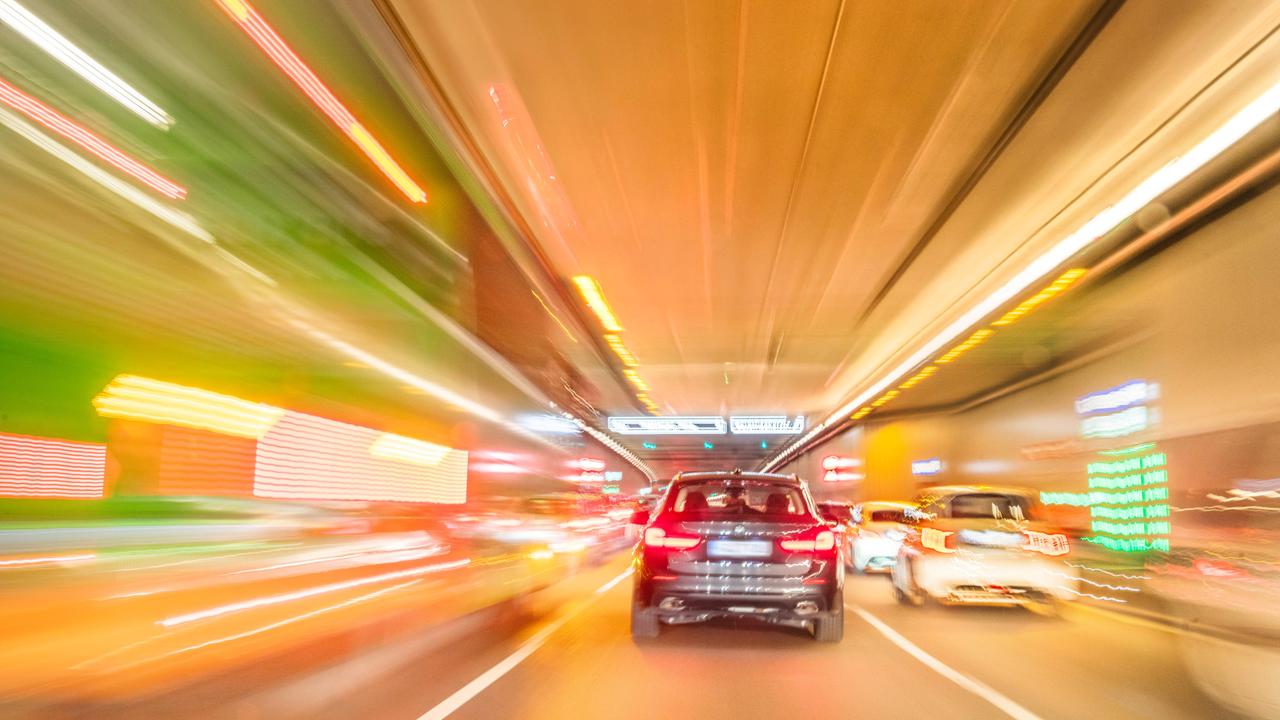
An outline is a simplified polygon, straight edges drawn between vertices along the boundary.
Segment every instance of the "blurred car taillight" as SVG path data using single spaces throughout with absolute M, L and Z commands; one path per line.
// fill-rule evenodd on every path
M 925 549 L 943 553 L 955 553 L 958 543 L 956 534 L 951 531 L 945 531 L 935 528 L 923 527 L 920 534 L 920 544 Z
M 834 554 L 836 546 L 835 534 L 831 530 L 818 526 L 799 533 L 782 537 L 778 541 L 779 546 L 783 551 L 814 553 Z
M 643 538 L 644 545 L 649 548 L 663 548 L 685 550 L 696 548 L 702 541 L 701 536 L 670 533 L 664 528 L 655 526 L 646 529 Z
M 1061 533 L 1047 533 L 1029 530 L 1023 530 L 1024 542 L 1021 546 L 1022 549 L 1039 553 L 1050 556 L 1059 556 L 1066 555 L 1070 549 L 1069 541 L 1066 535 Z

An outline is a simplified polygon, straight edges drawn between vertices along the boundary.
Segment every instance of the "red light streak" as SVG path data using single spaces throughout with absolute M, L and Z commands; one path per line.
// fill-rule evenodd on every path
M 371 134 L 333 94 L 246 0 L 217 0 L 219 5 L 270 58 L 369 158 L 413 203 L 427 203 L 427 195 L 395 161 Z
M 0 433 L 0 496 L 25 497 L 99 498 L 103 496 L 105 476 L 106 456 L 106 445 Z
M 44 126 L 80 146 L 89 152 L 162 194 L 173 199 L 184 199 L 187 193 L 186 189 L 143 165 L 83 127 L 0 79 L 0 100 Z
M 832 455 L 824 458 L 822 462 L 822 468 L 829 471 L 840 470 L 856 467 L 860 464 L 859 460 L 855 458 L 845 457 Z

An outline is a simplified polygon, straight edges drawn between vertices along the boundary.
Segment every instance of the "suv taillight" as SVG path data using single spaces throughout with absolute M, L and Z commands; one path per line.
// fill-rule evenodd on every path
M 1039 553 L 1050 556 L 1060 556 L 1068 554 L 1070 550 L 1070 544 L 1067 536 L 1062 533 L 1047 533 L 1029 530 L 1023 530 L 1024 540 L 1022 549 Z
M 650 526 L 645 531 L 643 541 L 645 546 L 651 548 L 665 548 L 679 550 L 687 550 L 695 548 L 701 543 L 702 537 L 694 535 L 686 535 L 670 533 L 664 528 Z
M 922 527 L 920 534 L 920 543 L 923 548 L 942 553 L 954 553 L 957 548 L 958 541 L 955 531 L 944 531 L 929 527 Z
M 778 539 L 778 544 L 781 549 L 788 552 L 821 553 L 833 553 L 837 544 L 835 534 L 824 526 L 820 526 L 792 535 L 784 536 Z

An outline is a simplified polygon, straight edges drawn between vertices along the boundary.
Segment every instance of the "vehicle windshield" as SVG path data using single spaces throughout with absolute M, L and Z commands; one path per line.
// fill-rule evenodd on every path
M 725 478 L 690 482 L 679 485 L 668 500 L 666 511 L 680 515 L 694 515 L 701 519 L 756 517 L 786 519 L 813 515 L 802 492 L 796 485 L 788 483 Z
M 950 502 L 949 517 L 960 519 L 1030 519 L 1030 503 L 1026 498 L 1016 495 L 989 493 L 955 495 Z
M 885 509 L 881 510 L 875 510 L 870 513 L 868 521 L 872 523 L 901 523 L 905 521 L 904 515 L 904 511 L 900 509 Z
M 819 513 L 824 520 L 847 523 L 852 522 L 852 511 L 848 506 L 835 504 L 819 504 Z

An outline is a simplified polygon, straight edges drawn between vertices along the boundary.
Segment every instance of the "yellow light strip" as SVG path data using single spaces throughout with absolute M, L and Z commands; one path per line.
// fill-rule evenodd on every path
M 935 365 L 930 365 L 923 369 L 899 386 L 899 389 L 905 390 L 915 386 L 931 377 L 939 368 Z
M 646 393 L 650 392 L 651 389 L 638 372 L 633 369 L 624 369 L 623 373 L 627 380 L 633 384 L 638 389 Z
M 879 408 L 899 395 L 901 391 L 895 390 L 890 390 L 880 397 L 871 403 L 870 407 L 875 408 Z
M 347 133 L 361 149 L 407 197 L 416 203 L 426 203 L 427 195 L 409 176 L 370 133 L 365 127 L 358 122 L 352 122 L 347 129 Z
M 603 338 L 622 363 L 624 377 L 639 391 L 635 397 L 652 413 L 657 414 L 661 411 L 658 406 L 648 395 L 651 388 L 635 369 L 641 364 L 626 346 L 618 333 L 622 332 L 623 328 L 605 299 L 601 287 L 595 279 L 586 275 L 580 275 L 572 278 L 586 304 L 595 314 L 607 332 Z
M 861 408 L 850 416 L 850 420 L 858 420 L 896 397 L 899 391 L 911 389 L 934 375 L 939 370 L 938 365 L 950 363 L 966 352 L 985 341 L 993 334 L 995 330 L 985 328 L 975 332 L 965 340 L 937 359 L 936 364 L 927 366 L 899 385 L 897 390 L 888 392 L 869 405 Z M 991 326 L 1006 326 L 1011 324 L 1032 311 L 1041 304 L 1061 293 L 1086 274 L 1087 270 L 1082 268 L 1074 268 L 1065 272 L 1034 296 L 1026 300 L 994 322 Z
M 370 448 L 370 454 L 375 457 L 398 460 L 431 467 L 436 466 L 453 450 L 449 447 L 390 433 L 383 433 L 374 442 Z
M 1038 306 L 1064 291 L 1086 273 L 1085 269 L 1075 268 L 1067 271 L 1035 295 L 1020 304 L 992 323 L 993 326 L 1007 326 L 1033 311 Z
M 936 364 L 946 364 L 951 362 L 969 350 L 985 341 L 994 331 L 985 328 L 975 332 L 964 341 L 936 360 Z
M 623 329 L 604 297 L 600 286 L 594 278 L 584 275 L 578 275 L 572 279 L 587 305 L 596 315 L 606 330 L 612 333 L 621 332 Z
M 619 336 L 615 334 L 607 334 L 603 336 L 607 343 L 619 358 L 625 367 L 632 368 L 639 366 L 639 362 L 624 344 Z
M 287 411 L 265 404 L 252 402 L 203 390 L 132 375 L 119 375 L 92 402 L 100 416 L 176 425 L 260 440 Z

